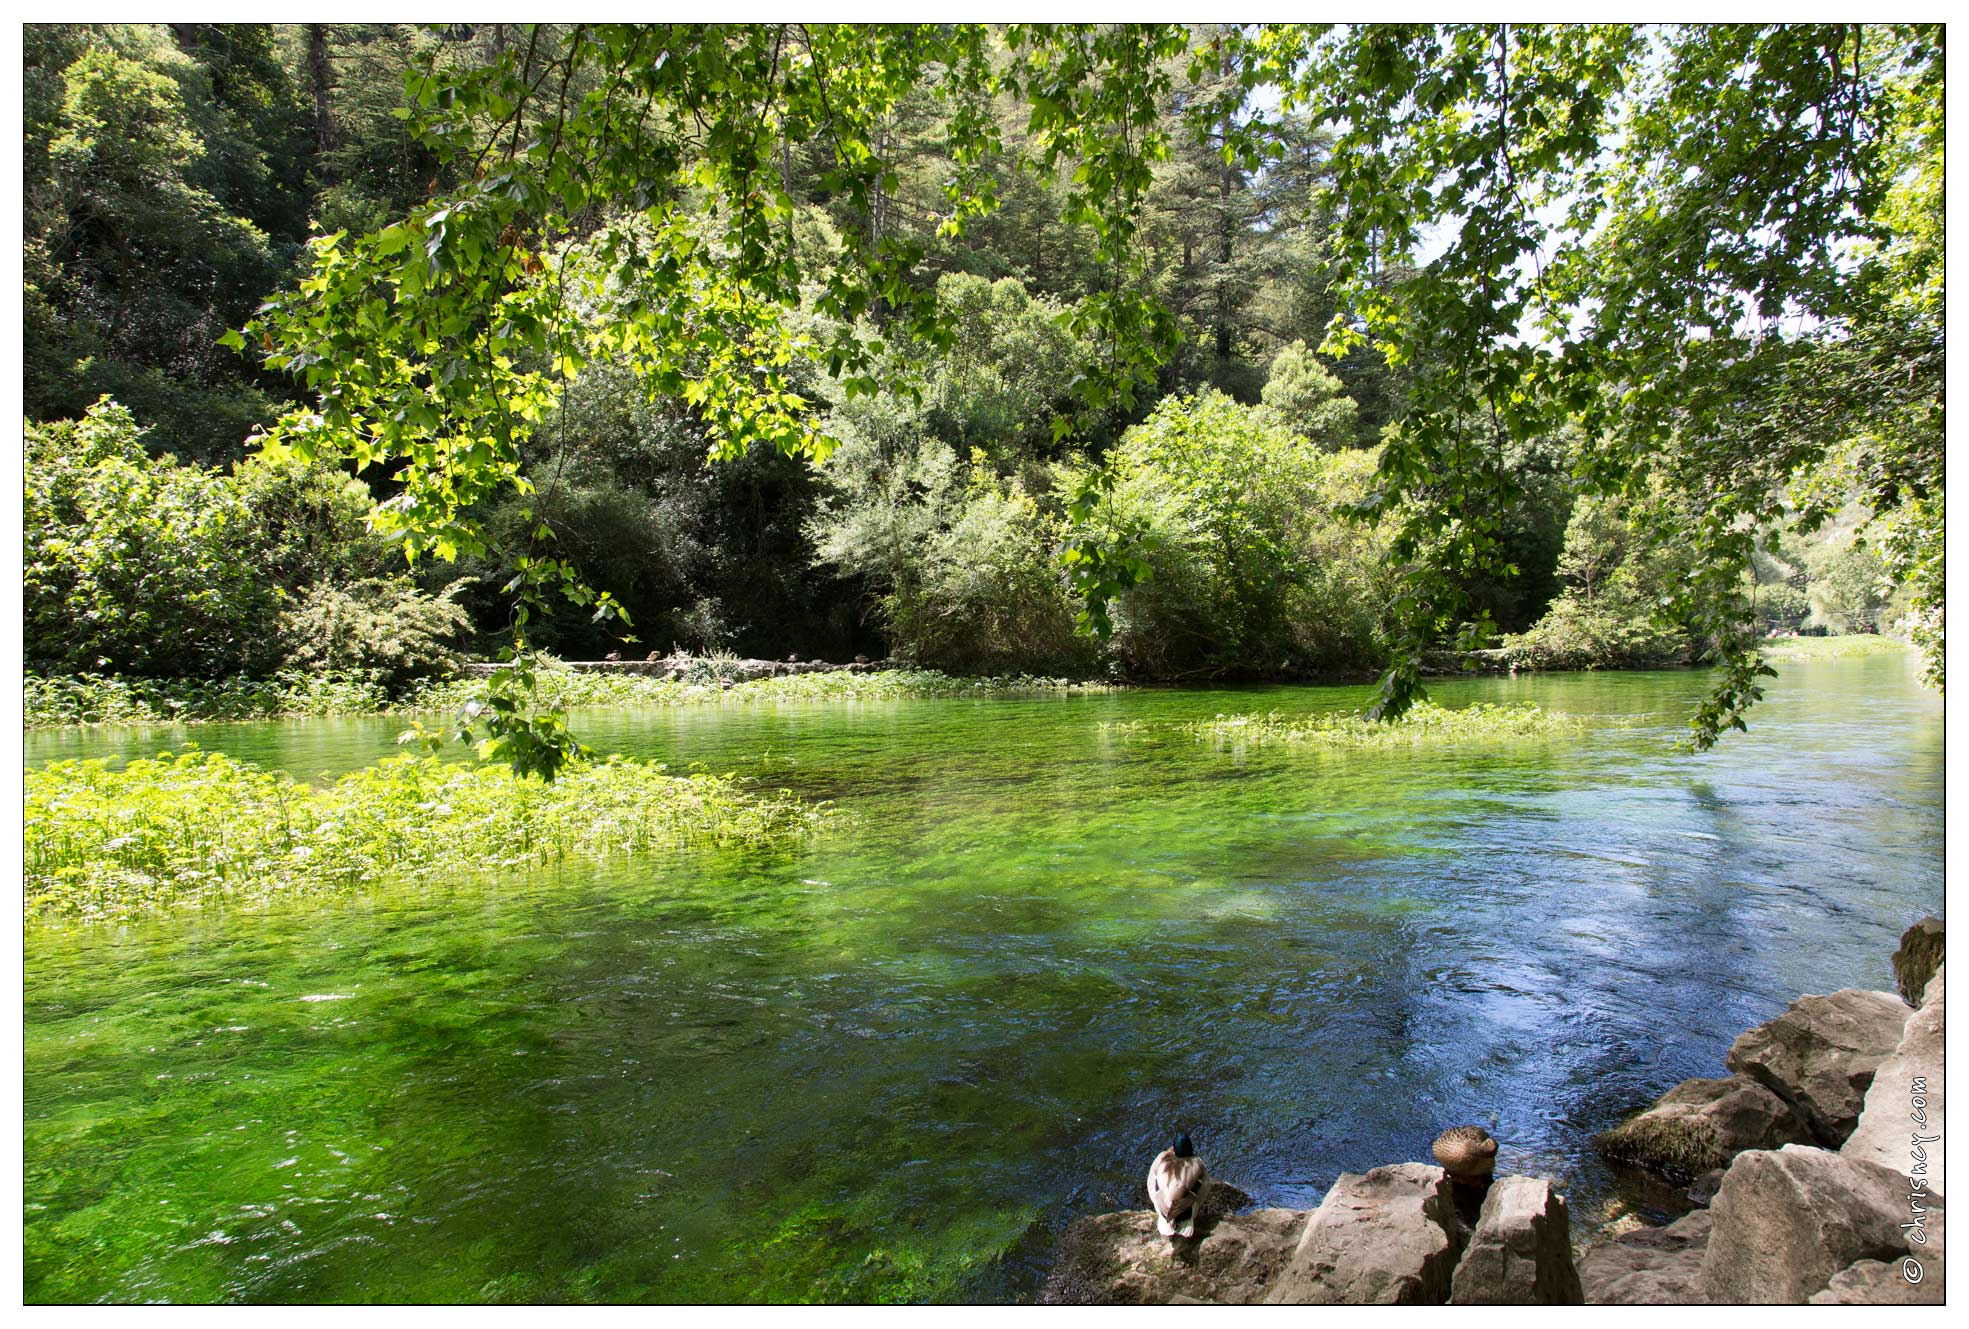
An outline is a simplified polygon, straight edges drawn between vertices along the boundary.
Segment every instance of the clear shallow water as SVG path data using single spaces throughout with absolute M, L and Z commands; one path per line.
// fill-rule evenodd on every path
M 1788 665 L 1744 734 L 1697 759 L 1667 751 L 1704 679 L 1679 672 L 1468 680 L 1438 685 L 1441 701 L 1528 699 L 1563 710 L 1645 716 L 1642 724 L 1563 743 L 1356 753 L 1221 749 L 1181 737 L 1103 733 L 1099 722 L 1359 705 L 1364 688 L 1146 692 L 1105 697 L 582 713 L 576 730 L 595 747 L 751 774 L 852 810 L 855 822 L 800 851 L 701 854 L 266 913 L 185 917 L 112 932 L 29 931 L 26 950 L 25 1292 L 28 1300 L 1018 1300 L 1034 1293 L 1060 1225 L 1083 1213 L 1140 1205 L 1140 1172 L 1173 1130 L 1188 1126 L 1215 1171 L 1267 1204 L 1312 1206 L 1337 1173 L 1420 1156 L 1443 1125 L 1485 1121 L 1502 1142 L 1502 1166 L 1561 1176 L 1582 1226 L 1651 1199 L 1604 1170 L 1584 1140 L 1679 1079 L 1717 1072 L 1732 1037 L 1807 991 L 1891 985 L 1887 959 L 1907 922 L 1942 905 L 1942 706 L 1899 657 Z M 199 743 L 316 778 L 393 751 L 394 721 L 205 726 Z M 26 760 L 153 752 L 182 732 L 30 733 Z

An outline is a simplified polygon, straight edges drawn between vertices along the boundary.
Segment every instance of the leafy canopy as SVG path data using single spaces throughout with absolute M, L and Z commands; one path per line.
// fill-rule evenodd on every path
M 1449 635 L 1485 636 L 1488 616 L 1464 617 L 1469 586 L 1510 567 L 1504 525 L 1523 495 L 1506 450 L 1580 423 L 1579 485 L 1602 496 L 1665 486 L 1638 538 L 1694 554 L 1665 611 L 1693 622 L 1725 668 L 1691 735 L 1705 747 L 1759 695 L 1740 576 L 1787 487 L 1859 432 L 1878 435 L 1858 464 L 1884 502 L 1918 515 L 1897 558 L 1940 577 L 1923 531 L 1939 528 L 1938 376 L 1881 399 L 1824 390 L 1906 360 L 1940 364 L 1936 216 L 1897 179 L 1939 177 L 1940 30 L 1915 26 L 1288 26 L 1211 31 L 1132 25 L 537 26 L 483 68 L 413 70 L 412 132 L 465 180 L 378 232 L 318 238 L 310 275 L 245 329 L 269 359 L 319 395 L 319 408 L 283 419 L 265 445 L 392 466 L 401 491 L 378 516 L 413 558 L 481 549 L 475 506 L 499 492 L 531 493 L 520 444 L 555 423 L 567 379 L 605 353 L 696 413 L 717 456 L 762 446 L 819 458 L 830 448 L 789 368 L 804 358 L 866 396 L 891 343 L 949 350 L 954 332 L 913 242 L 874 226 L 838 230 L 823 261 L 802 263 L 777 156 L 790 143 L 826 145 L 824 188 L 866 215 L 897 182 L 881 128 L 907 94 L 926 86 L 945 108 L 951 170 L 937 232 L 954 237 L 995 205 L 989 162 L 1006 150 L 993 99 L 1024 108 L 1026 160 L 1071 173 L 1064 220 L 1087 229 L 1104 283 L 1066 315 L 1067 331 L 1089 350 L 1054 441 L 1110 432 L 1173 349 L 1177 325 L 1141 278 L 1142 206 L 1172 145 L 1161 115 L 1187 59 L 1195 142 L 1251 172 L 1291 133 L 1330 134 L 1332 355 L 1371 348 L 1402 374 L 1407 397 L 1359 516 L 1393 518 L 1392 558 L 1406 573 L 1391 608 L 1398 631 L 1375 715 L 1396 718 L 1420 696 L 1423 652 Z M 1109 603 L 1148 574 L 1140 531 L 1113 507 L 1114 470 L 1100 466 L 1071 495 L 1062 557 L 1087 631 L 1110 631 Z M 513 559 L 516 629 L 551 587 L 620 616 L 553 554 L 548 524 L 529 516 L 528 548 Z M 497 710 L 493 745 L 546 774 L 574 749 L 554 716 L 535 722 L 518 701 Z M 1276 112 L 1249 95 L 1276 87 Z

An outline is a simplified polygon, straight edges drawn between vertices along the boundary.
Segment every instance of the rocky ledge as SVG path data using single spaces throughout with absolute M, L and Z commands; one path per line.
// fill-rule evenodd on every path
M 1159 1237 L 1149 1212 L 1113 1213 L 1082 1219 L 1069 1227 L 1041 1301 L 1052 1304 L 1580 1304 L 1583 1296 L 1571 1253 L 1567 1204 L 1548 1179 L 1517 1176 L 1498 1178 L 1485 1191 L 1459 1186 L 1440 1167 L 1410 1162 L 1340 1176 L 1316 1210 L 1264 1209 L 1239 1213 L 1226 1208 L 1241 1192 L 1214 1182 L 1193 1241 Z
M 1040 1300 L 1056 1304 L 1439 1304 L 1940 1303 L 1943 1299 L 1943 974 L 1940 924 L 1931 918 L 1911 928 L 1893 967 L 1902 987 L 1918 976 L 1920 1003 L 1913 1011 L 1893 993 L 1850 990 L 1802 998 L 1775 1019 L 1741 1036 L 1728 1053 L 1728 1078 L 1687 1081 L 1595 1142 L 1611 1159 L 1697 1182 L 1689 1194 L 1700 1207 L 1670 1225 L 1627 1232 L 1574 1254 L 1567 1203 L 1550 1179 L 1512 1175 L 1480 1186 L 1454 1180 L 1438 1167 L 1407 1161 L 1337 1178 L 1315 1210 L 1252 1209 L 1250 1196 L 1218 1181 L 1208 1183 L 1193 1240 L 1161 1238 L 1147 1209 L 1082 1218 L 1068 1228 Z
M 1640 1166 L 1677 1180 L 1697 1178 L 1689 1199 L 1706 1206 L 1666 1227 L 1629 1232 L 1585 1251 L 1578 1266 L 1588 1303 L 1939 1303 L 1943 1298 L 1944 1141 L 1942 1067 L 1945 1002 L 1942 923 L 1929 917 L 1909 928 L 1892 962 L 1898 988 L 1917 997 L 1915 1010 L 1896 993 L 1851 989 L 1802 997 L 1778 1017 L 1738 1037 L 1727 1055 L 1728 1079 L 1684 1081 L 1627 1122 L 1595 1138 L 1595 1146 L 1616 1163 Z

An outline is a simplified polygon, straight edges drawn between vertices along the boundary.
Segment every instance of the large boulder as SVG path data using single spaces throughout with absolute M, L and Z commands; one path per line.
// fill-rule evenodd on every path
M 1902 1232 L 1911 1238 L 1896 1258 L 1859 1260 L 1833 1276 L 1826 1288 L 1809 1298 L 1813 1304 L 1939 1304 L 1945 1300 L 1945 1256 L 1944 1205 L 1940 1196 L 1912 1195 L 1903 1187 Z M 1918 1226 L 1911 1221 L 1917 1216 L 1913 1206 L 1919 1205 Z
M 1892 961 L 1897 988 L 1908 1005 L 1922 1005 L 1926 986 L 1944 963 L 1944 926 L 1941 920 L 1927 916 L 1911 926 L 1904 935 Z
M 1928 985 L 1922 1006 L 1907 1021 L 1900 1043 L 1878 1070 L 1868 1090 L 1857 1129 L 1840 1149 L 1841 1155 L 1872 1161 L 1923 1184 L 1937 1195 L 1944 1193 L 1944 971 L 1937 970 Z
M 1484 1200 L 1478 1220 L 1452 1275 L 1449 1300 L 1453 1304 L 1506 1305 L 1542 1304 L 1577 1305 L 1585 1301 L 1572 1254 L 1567 1203 L 1547 1179 L 1512 1176 L 1494 1182 Z
M 1809 1298 L 1810 1304 L 1851 1305 L 1942 1304 L 1944 1300 L 1943 1282 L 1939 1275 L 1939 1267 L 1922 1269 L 1915 1284 L 1909 1282 L 1902 1263 L 1866 1260 L 1857 1262 L 1834 1276 L 1827 1288 Z
M 1692 1182 L 1686 1193 L 1686 1197 L 1693 1205 L 1705 1207 L 1710 1203 L 1720 1189 L 1722 1179 L 1725 1174 L 1725 1168 L 1715 1168 L 1703 1174 Z
M 1744 1153 L 1734 1161 L 1708 1211 L 1714 1222 L 1703 1260 L 1700 1292 L 1705 1302 L 1799 1304 L 1828 1286 L 1835 1274 L 1860 1260 L 1898 1261 L 1910 1249 L 1900 1224 L 1908 1219 L 1904 1180 L 1883 1167 L 1818 1148 L 1790 1144 L 1781 1150 Z
M 1338 1178 L 1310 1219 L 1294 1252 L 1266 1300 L 1275 1304 L 1439 1304 L 1446 1301 L 1465 1232 L 1456 1216 L 1451 1182 L 1441 1168 L 1404 1162 Z
M 1909 1010 L 1891 993 L 1846 989 L 1825 996 L 1803 995 L 1778 1017 L 1738 1037 L 1725 1059 L 1729 1069 L 1756 1081 L 1790 1104 L 1818 1143 L 1835 1150 L 1853 1133 L 1875 1072 L 1898 1045 Z
M 1593 1143 L 1609 1160 L 1647 1167 L 1683 1180 L 1726 1166 L 1739 1153 L 1751 1149 L 1775 1149 L 1792 1142 L 1809 1143 L 1814 1137 L 1788 1104 L 1769 1089 L 1743 1074 L 1721 1079 L 1691 1079 L 1676 1085 L 1645 1111 L 1614 1128 L 1593 1137 Z
M 1706 1210 L 1696 1210 L 1666 1227 L 1638 1229 L 1586 1250 L 1577 1265 L 1586 1304 L 1666 1305 L 1699 1302 L 1702 1263 L 1711 1231 L 1712 1215 Z
M 1039 1297 L 1046 1304 L 1252 1303 L 1260 1301 L 1295 1249 L 1308 1217 L 1306 1212 L 1273 1208 L 1233 1215 L 1251 1199 L 1240 1190 L 1212 1179 L 1200 1195 L 1195 1239 L 1174 1239 L 1158 1234 L 1153 1212 L 1142 1210 L 1104 1214 L 1078 1220 L 1064 1233 L 1055 1265 Z

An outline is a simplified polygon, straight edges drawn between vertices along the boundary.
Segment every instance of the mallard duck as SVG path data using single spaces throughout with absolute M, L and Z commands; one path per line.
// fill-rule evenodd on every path
M 1147 1176 L 1147 1187 L 1161 1235 L 1193 1238 L 1195 1234 L 1195 1207 L 1206 1179 L 1204 1163 L 1197 1157 L 1187 1132 L 1177 1138 L 1172 1147 L 1161 1152 L 1152 1163 Z
M 1489 1178 L 1494 1171 L 1497 1143 L 1481 1126 L 1468 1125 L 1449 1128 L 1436 1138 L 1431 1150 L 1445 1171 L 1454 1180 L 1468 1184 L 1479 1183 Z

